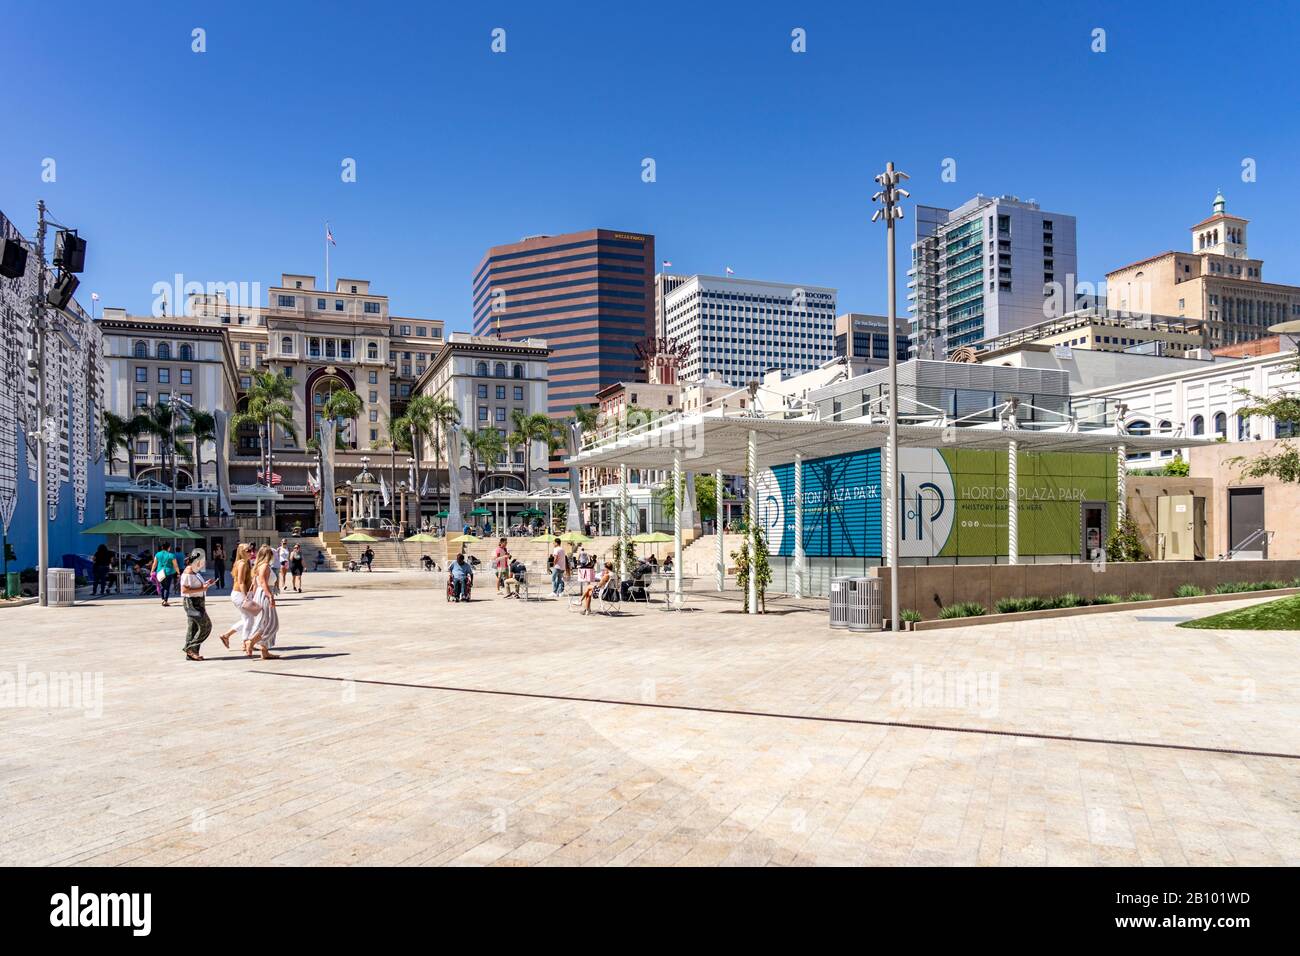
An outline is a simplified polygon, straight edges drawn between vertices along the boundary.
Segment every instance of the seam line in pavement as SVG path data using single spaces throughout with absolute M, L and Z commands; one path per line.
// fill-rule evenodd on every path
M 840 717 L 731 709 L 682 704 L 667 704 L 604 698 L 390 681 L 251 669 L 252 673 L 301 679 L 362 684 L 388 687 L 568 702 L 575 702 L 699 713 L 920 730 L 1106 745 L 1228 755 L 1300 760 L 1300 754 L 1256 751 L 1193 745 L 1075 736 L 1025 731 L 1002 730 L 874 719 Z

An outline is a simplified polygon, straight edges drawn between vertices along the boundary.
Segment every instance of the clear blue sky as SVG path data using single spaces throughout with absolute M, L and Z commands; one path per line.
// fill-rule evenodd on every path
M 718 272 L 839 287 L 841 309 L 884 311 L 883 227 L 869 223 L 872 177 L 888 158 L 912 174 L 913 199 L 951 206 L 978 192 L 1015 194 L 1079 218 L 1080 278 L 1101 279 L 1108 268 L 1187 243 L 1186 228 L 1208 213 L 1215 188 L 1224 189 L 1230 210 L 1251 218 L 1251 252 L 1266 259 L 1265 278 L 1300 284 L 1297 91 L 1294 47 L 1300 15 L 1284 4 L 1100 3 L 899 4 L 890 35 L 877 33 L 889 4 L 715 3 L 646 3 L 9 3 L 0 22 L 0 57 L 9 90 L 0 136 L 0 207 L 29 232 L 38 196 L 90 240 L 89 264 L 79 299 L 100 291 L 103 305 L 147 311 L 159 280 L 275 282 L 281 271 L 323 273 L 322 222 L 330 218 L 337 239 L 332 274 L 372 279 L 397 313 L 442 318 L 453 329 L 469 328 L 470 273 L 489 244 L 597 226 L 652 232 L 676 272 Z M 358 182 L 340 182 L 342 158 L 357 159 Z M 807 53 L 791 53 L 791 29 L 807 30 Z M 1258 182 L 1240 181 L 1242 158 L 1258 161 Z M 207 29 L 207 53 L 190 52 L 194 27 Z M 1107 53 L 1091 53 L 1091 30 L 1106 29 Z M 39 180 L 44 157 L 57 160 L 57 183 Z M 957 182 L 939 181 L 945 157 L 957 159 Z M 506 29 L 507 53 L 489 51 L 495 27 Z M 640 180 L 644 157 L 657 161 L 657 183 Z M 909 217 L 900 234 L 900 265 L 914 228 Z

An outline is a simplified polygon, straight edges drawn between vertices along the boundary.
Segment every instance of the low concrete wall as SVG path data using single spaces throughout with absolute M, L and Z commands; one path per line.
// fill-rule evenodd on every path
M 1187 605 L 1200 605 L 1252 598 L 1267 600 L 1298 594 L 1300 589 L 1295 588 L 1223 594 L 1210 594 L 1192 597 L 1157 599 L 1149 601 L 1087 606 L 1081 607 L 964 617 L 916 622 L 912 630 L 931 630 L 1003 622 L 1033 621 L 1039 619 L 1080 616 L 1122 611 L 1154 609 Z
M 1104 594 L 1150 593 L 1154 599 L 1170 598 L 1181 584 L 1193 584 L 1210 593 L 1218 583 L 1277 580 L 1289 583 L 1300 576 L 1300 560 L 1278 560 L 1258 561 L 1237 560 L 1233 561 L 1170 561 L 1127 563 L 1108 562 L 1101 571 L 1088 564 L 903 566 L 899 576 L 899 597 L 901 608 L 917 610 L 925 620 L 937 618 L 941 608 L 955 603 L 974 601 L 993 611 L 996 601 L 1005 597 L 1052 597 L 1072 592 L 1088 599 Z M 886 617 L 890 614 L 889 568 L 872 568 L 867 573 L 881 579 Z

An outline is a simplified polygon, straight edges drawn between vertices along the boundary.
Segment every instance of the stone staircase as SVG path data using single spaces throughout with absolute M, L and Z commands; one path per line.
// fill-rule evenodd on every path
M 701 537 L 683 547 L 683 573 L 695 576 L 710 576 L 716 574 L 716 536 L 709 534 Z M 724 534 L 724 559 L 726 563 L 726 572 L 728 576 L 735 576 L 735 559 L 731 557 L 732 552 L 739 551 L 745 535 L 737 533 Z

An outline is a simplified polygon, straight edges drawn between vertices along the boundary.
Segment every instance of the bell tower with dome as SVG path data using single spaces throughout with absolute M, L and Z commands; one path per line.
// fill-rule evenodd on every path
M 1219 255 L 1235 259 L 1247 259 L 1247 219 L 1226 214 L 1226 201 L 1220 190 L 1214 198 L 1212 216 L 1191 227 L 1192 251 L 1197 254 Z

